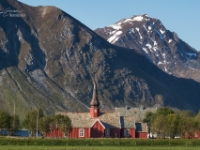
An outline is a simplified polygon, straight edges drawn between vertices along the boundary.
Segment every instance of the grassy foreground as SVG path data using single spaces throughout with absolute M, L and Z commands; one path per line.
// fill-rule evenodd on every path
M 26 138 L 4 137 L 0 137 L 0 150 L 200 150 L 200 139 L 44 139 Z
M 135 146 L 125 147 L 121 146 L 117 147 L 113 146 L 106 146 L 108 147 L 100 146 L 101 147 L 95 146 L 0 146 L 0 150 L 199 150 L 200 148 L 200 147 L 189 147 L 171 146 L 152 146 L 147 147 L 139 146 Z

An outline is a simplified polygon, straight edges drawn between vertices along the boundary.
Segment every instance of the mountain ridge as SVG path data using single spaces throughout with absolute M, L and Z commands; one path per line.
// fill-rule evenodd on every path
M 193 79 L 198 82 L 200 81 L 199 71 L 200 69 L 199 52 L 193 48 L 185 42 L 180 39 L 177 34 L 166 29 L 159 19 L 152 18 L 147 15 L 136 15 L 129 18 L 123 19 L 112 25 L 101 28 L 96 29 L 95 32 L 104 38 L 109 42 L 116 45 L 121 47 L 133 49 L 138 51 L 147 57 L 151 62 L 164 71 L 169 74 L 173 74 L 175 76 L 184 78 Z

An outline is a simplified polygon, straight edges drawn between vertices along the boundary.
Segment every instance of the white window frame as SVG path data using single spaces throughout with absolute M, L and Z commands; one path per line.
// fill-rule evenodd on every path
M 84 137 L 84 129 L 79 129 L 79 137 Z
M 198 137 L 198 135 L 196 131 L 194 134 L 195 137 Z
M 124 136 L 128 137 L 130 132 L 129 133 L 129 129 L 124 129 Z
M 105 136 L 110 136 L 110 130 L 111 129 L 107 128 L 105 130 Z

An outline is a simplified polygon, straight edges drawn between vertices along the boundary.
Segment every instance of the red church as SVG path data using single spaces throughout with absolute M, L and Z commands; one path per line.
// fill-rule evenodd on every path
M 136 124 L 133 116 L 121 116 L 116 112 L 100 112 L 99 107 L 99 103 L 96 90 L 96 84 L 94 80 L 94 86 L 92 99 L 90 103 L 90 113 L 86 112 L 79 113 L 65 112 L 60 113 L 58 114 L 67 115 L 71 120 L 72 126 L 72 130 L 68 137 L 71 138 L 147 138 L 147 127 L 145 123 L 143 123 L 137 122 Z M 54 130 L 47 136 L 53 137 L 58 136 L 58 133 Z M 63 134 L 59 133 L 59 136 L 63 136 Z

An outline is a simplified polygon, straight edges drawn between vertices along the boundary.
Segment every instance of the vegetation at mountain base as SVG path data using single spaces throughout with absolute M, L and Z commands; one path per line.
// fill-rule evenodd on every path
M 174 111 L 171 109 L 166 107 L 164 108 L 159 108 L 155 113 L 147 112 L 143 121 L 147 123 L 149 131 L 149 133 L 155 134 L 158 136 L 156 137 L 164 138 L 168 137 L 173 138 L 175 138 L 175 136 L 179 136 L 182 138 L 194 138 L 195 134 L 200 131 L 200 126 L 198 118 L 200 113 L 199 112 L 196 116 L 192 111 L 186 110 L 178 111 Z
M 44 117 L 43 112 L 40 108 L 39 110 L 33 110 L 26 113 L 25 118 L 22 123 L 25 128 L 28 129 L 30 137 L 31 136 L 35 136 L 38 131 L 38 128 L 39 120 Z
M 8 112 L 4 111 L 1 110 L 0 113 L 0 131 L 4 129 L 7 130 L 8 134 L 9 135 L 13 135 L 13 133 L 19 129 L 20 129 L 21 125 L 20 127 L 20 123 L 19 116 L 17 115 L 10 115 Z
M 8 132 L 8 136 L 14 135 L 14 133 L 22 128 L 23 128 L 27 129 L 29 133 L 29 137 L 31 137 L 38 136 L 39 132 L 43 137 L 46 137 L 48 133 L 50 133 L 51 132 L 53 128 L 60 129 L 65 135 L 66 137 L 70 132 L 72 127 L 70 118 L 67 116 L 59 115 L 61 114 L 49 116 L 44 115 L 43 110 L 41 109 L 36 109 L 38 110 L 33 110 L 29 111 L 25 114 L 25 118 L 22 120 L 20 120 L 18 115 L 11 115 L 7 112 L 3 111 L 0 111 L 0 135 L 2 130 L 4 130 Z
M 39 131 L 43 137 L 46 137 L 48 133 L 50 133 L 53 128 L 60 129 L 65 135 L 66 137 L 70 132 L 72 127 L 70 118 L 67 116 L 61 115 L 59 114 L 50 116 L 46 116 L 44 115 L 42 110 L 40 109 L 38 110 L 34 110 L 27 112 L 25 119 L 23 121 L 23 126 L 29 131 L 29 135 L 30 137 L 34 136 L 38 136 L 36 135 Z
M 54 127 L 58 128 L 59 129 L 63 132 L 65 136 L 68 136 L 71 131 L 72 127 L 70 118 L 67 116 L 62 115 L 60 114 L 56 114 L 58 115 L 53 115 L 52 118 L 53 121 L 51 126 Z

